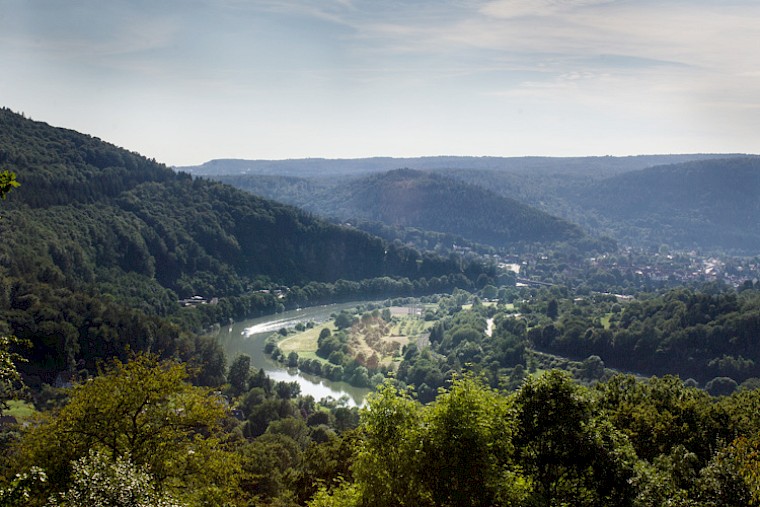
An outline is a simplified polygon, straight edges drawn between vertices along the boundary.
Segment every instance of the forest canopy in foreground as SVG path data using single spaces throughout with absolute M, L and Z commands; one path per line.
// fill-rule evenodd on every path
M 658 507 L 662 505 L 744 507 L 759 501 L 760 391 L 745 391 L 717 399 L 670 376 L 640 381 L 621 374 L 591 387 L 583 387 L 558 370 L 530 378 L 513 393 L 495 391 L 475 376 L 459 376 L 429 404 L 423 406 L 388 380 L 358 413 L 333 402 L 317 404 L 287 384 L 273 382 L 260 372 L 247 376 L 247 392 L 228 401 L 220 393 L 189 385 L 186 366 L 139 354 L 129 363 L 112 362 L 97 378 L 72 387 L 58 409 L 45 411 L 34 424 L 3 431 L 7 445 L 0 461 L 6 483 L 0 490 L 1 505 L 264 506 L 546 506 L 558 505 Z

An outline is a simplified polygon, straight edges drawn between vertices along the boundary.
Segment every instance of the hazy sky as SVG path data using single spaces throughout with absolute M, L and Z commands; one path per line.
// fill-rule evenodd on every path
M 271 0 L 0 0 L 0 104 L 38 120 L 88 133 L 171 165 L 198 164 L 213 158 L 281 158 L 444 155 L 586 155 L 701 152 L 760 152 L 760 1 L 754 0 Z

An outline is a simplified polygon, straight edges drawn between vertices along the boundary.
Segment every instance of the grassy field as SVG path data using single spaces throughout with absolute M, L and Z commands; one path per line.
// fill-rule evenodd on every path
M 37 412 L 32 404 L 25 401 L 19 400 L 12 400 L 8 402 L 9 409 L 3 411 L 3 415 L 12 416 L 16 417 L 16 419 L 20 420 L 28 418 L 32 416 Z
M 376 354 L 380 362 L 387 365 L 391 364 L 398 353 L 406 344 L 423 340 L 434 322 L 427 322 L 415 315 L 408 315 L 408 308 L 397 307 L 392 309 L 393 318 L 391 322 L 387 323 L 378 318 L 361 320 L 349 330 L 349 337 L 348 342 L 351 353 L 354 357 L 362 356 L 368 358 Z M 278 346 L 286 356 L 291 352 L 297 352 L 299 358 L 320 359 L 316 354 L 319 335 L 323 328 L 328 328 L 332 333 L 336 333 L 337 329 L 333 323 L 326 323 L 286 337 L 279 341 Z
M 480 303 L 485 307 L 493 307 L 498 305 L 498 302 L 489 301 Z M 504 308 L 508 311 L 515 311 L 515 305 L 511 303 L 505 303 Z M 466 304 L 462 305 L 462 309 L 467 310 L 472 309 L 473 304 Z
M 327 328 L 334 334 L 337 329 L 333 323 L 325 323 L 296 334 L 286 337 L 279 342 L 278 345 L 285 355 L 293 351 L 297 352 L 300 357 L 311 357 L 306 354 L 310 352 L 316 357 L 315 352 L 318 346 L 318 338 L 322 329 Z

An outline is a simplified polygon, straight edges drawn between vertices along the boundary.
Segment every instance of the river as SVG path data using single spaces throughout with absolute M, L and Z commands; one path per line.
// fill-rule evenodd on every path
M 330 320 L 330 315 L 343 309 L 351 308 L 366 302 L 355 302 L 312 307 L 289 311 L 269 316 L 245 320 L 220 329 L 218 337 L 230 364 L 241 352 L 251 356 L 251 368 L 257 371 L 262 367 L 269 377 L 277 381 L 295 381 L 299 383 L 302 395 L 312 395 L 317 401 L 328 396 L 338 399 L 345 395 L 350 406 L 361 405 L 370 389 L 354 387 L 345 382 L 336 382 L 303 373 L 295 369 L 285 367 L 281 364 L 270 359 L 263 351 L 267 337 L 281 328 L 293 328 L 299 323 L 314 322 L 318 324 Z

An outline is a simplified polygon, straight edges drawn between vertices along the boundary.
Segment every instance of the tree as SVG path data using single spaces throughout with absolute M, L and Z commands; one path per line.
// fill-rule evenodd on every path
M 369 396 L 365 407 L 361 413 L 362 422 L 360 428 L 364 436 L 359 446 L 353 472 L 356 482 L 360 484 L 362 499 L 361 505 L 381 507 L 388 507 L 402 505 L 429 505 L 429 500 L 424 502 L 418 476 L 413 472 L 418 465 L 416 452 L 409 452 L 409 448 L 417 443 L 414 433 L 420 422 L 420 405 L 413 400 L 407 392 L 399 390 L 389 381 L 378 388 L 377 392 Z
M 14 396 L 23 385 L 21 376 L 17 368 L 17 364 L 25 360 L 22 356 L 12 351 L 13 347 L 25 343 L 13 336 L 0 336 L 0 413 L 7 407 L 6 402 Z
M 0 199 L 6 199 L 7 195 L 12 189 L 20 186 L 20 183 L 16 179 L 16 174 L 8 170 L 4 170 L 0 175 Z
M 423 410 L 424 415 L 419 434 L 421 444 L 418 474 L 421 482 L 433 501 L 434 505 L 451 506 L 484 506 L 521 504 L 529 490 L 528 484 L 513 464 L 514 450 L 512 443 L 515 420 L 508 399 L 487 387 L 482 381 L 466 376 L 454 381 L 449 391 L 440 393 L 434 403 Z
M 760 465 L 758 440 L 756 436 L 750 438 L 740 437 L 726 447 L 718 451 L 705 468 L 701 470 L 698 485 L 701 504 L 710 507 L 726 507 L 755 506 L 760 505 Z
M 5 407 L 5 402 L 10 398 L 12 393 L 16 390 L 16 386 L 21 382 L 21 378 L 17 368 L 17 363 L 24 360 L 20 355 L 12 352 L 11 348 L 19 344 L 19 340 L 13 336 L 0 336 L 0 414 Z M 16 180 L 16 174 L 5 169 L 0 175 L 0 198 L 5 199 L 10 191 L 20 185 Z
M 52 497 L 45 507 L 88 507 L 92 506 L 115 507 L 183 507 L 181 503 L 173 499 L 167 494 L 159 491 L 150 473 L 143 467 L 138 467 L 127 457 L 117 457 L 113 459 L 101 453 L 92 451 L 87 455 L 73 463 L 72 484 L 66 492 Z
M 736 381 L 729 377 L 715 377 L 705 385 L 705 390 L 713 396 L 727 396 L 734 392 L 737 389 L 738 385 Z
M 247 387 L 250 374 L 251 357 L 246 354 L 240 354 L 234 360 L 229 369 L 228 379 L 233 395 L 238 395 L 244 392 Z
M 546 311 L 546 316 L 555 321 L 559 314 L 559 307 L 557 299 L 551 299 L 548 303 Z
M 136 466 L 147 468 L 159 488 L 209 500 L 224 498 L 234 485 L 234 472 L 237 468 L 236 458 L 221 447 L 222 425 L 227 410 L 221 398 L 207 390 L 192 386 L 186 382 L 188 374 L 184 365 L 171 361 L 159 362 L 156 356 L 141 354 L 125 365 L 116 359 L 98 376 L 73 388 L 68 404 L 48 421 L 31 429 L 21 442 L 22 460 L 25 464 L 39 466 L 46 470 L 52 491 L 64 491 L 72 485 L 73 462 L 95 451 L 112 460 L 127 459 Z
M 353 325 L 354 317 L 346 311 L 341 311 L 338 315 L 335 320 L 335 326 L 340 330 L 349 328 Z
M 46 474 L 38 467 L 32 467 L 28 472 L 18 473 L 5 488 L 0 488 L 0 505 L 4 507 L 27 507 L 36 490 L 42 489 L 47 480 Z
M 589 392 L 573 382 L 567 373 L 554 370 L 537 378 L 529 377 L 516 395 L 518 429 L 515 440 L 520 463 L 534 482 L 534 500 L 537 505 L 551 506 L 565 503 L 578 506 L 630 505 L 634 492 L 630 482 L 634 472 L 635 453 L 625 437 L 606 419 L 597 414 Z

